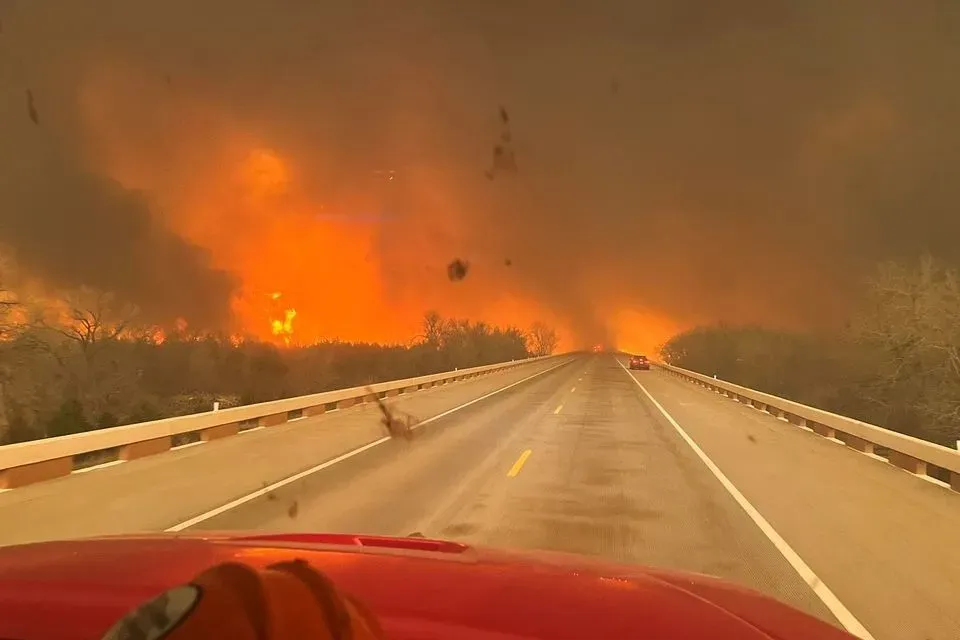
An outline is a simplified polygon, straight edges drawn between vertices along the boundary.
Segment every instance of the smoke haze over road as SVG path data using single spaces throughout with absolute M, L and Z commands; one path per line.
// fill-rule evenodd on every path
M 412 336 L 425 309 L 526 326 L 537 318 L 559 326 L 571 347 L 604 341 L 647 347 L 678 328 L 713 319 L 809 328 L 842 320 L 854 285 L 878 259 L 930 251 L 957 262 L 960 183 L 947 174 L 960 162 L 959 5 L 953 2 L 701 0 L 431 2 L 252 0 L 145 3 L 4 0 L 0 10 L 0 237 L 24 268 L 57 286 L 87 284 L 117 291 L 163 322 L 180 316 L 199 326 L 236 326 L 268 334 L 273 291 L 297 307 L 296 329 L 303 337 L 398 340 Z M 488 174 L 497 144 L 513 152 L 517 170 Z M 457 257 L 471 264 L 463 280 L 447 279 L 447 265 Z M 505 141 L 500 106 L 509 114 L 509 140 Z M 27 91 L 33 96 L 36 123 L 28 111 Z

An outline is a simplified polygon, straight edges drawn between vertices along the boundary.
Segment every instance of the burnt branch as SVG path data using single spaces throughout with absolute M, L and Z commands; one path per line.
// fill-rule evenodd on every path
M 413 436 L 413 427 L 415 423 L 415 419 L 411 416 L 400 417 L 395 414 L 372 389 L 368 387 L 368 391 L 373 397 L 381 413 L 381 424 L 386 428 L 388 435 L 392 438 L 402 438 L 408 440 L 412 440 Z

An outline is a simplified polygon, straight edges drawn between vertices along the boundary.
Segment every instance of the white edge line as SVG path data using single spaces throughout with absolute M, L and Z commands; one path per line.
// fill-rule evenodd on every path
M 875 640 L 862 624 L 771 525 L 735 486 L 678 423 L 635 377 L 617 360 L 620 366 L 691 448 L 739 505 L 773 544 L 776 548 L 817 596 L 827 607 L 847 631 L 864 640 Z
M 119 459 L 110 461 L 78 469 L 74 469 L 70 474 L 75 474 L 86 473 L 92 471 L 119 465 L 128 461 L 126 460 Z
M 328 468 L 343 461 L 351 458 L 390 440 L 389 435 L 381 438 L 269 485 L 211 510 L 167 528 L 163 532 L 179 532 L 210 519 L 303 478 Z M 571 362 L 567 360 L 498 389 L 417 423 L 412 428 L 417 428 L 433 422 L 527 381 L 551 371 Z
M 201 445 L 206 443 L 208 441 L 200 440 L 189 442 L 182 445 L 171 447 L 170 451 L 176 451 L 184 449 L 190 447 Z

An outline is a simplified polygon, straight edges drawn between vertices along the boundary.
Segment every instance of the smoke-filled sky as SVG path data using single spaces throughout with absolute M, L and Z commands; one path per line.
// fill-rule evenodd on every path
M 951 260 L 960 258 L 959 180 L 950 179 L 960 160 L 960 8 L 955 0 L 594 0 L 404 0 L 163 0 L 0 0 L 0 241 L 23 268 L 56 288 L 83 284 L 116 291 L 161 323 L 181 316 L 194 326 L 229 327 L 269 334 L 269 319 L 293 305 L 298 337 L 397 340 L 411 338 L 425 309 L 522 326 L 540 318 L 559 326 L 571 347 L 605 341 L 647 347 L 691 323 L 721 320 L 807 327 L 842 319 L 859 278 L 879 259 L 931 251 Z M 500 105 L 506 108 L 517 169 L 487 175 L 501 134 Z M 456 257 L 471 263 L 465 280 L 449 282 L 445 265 Z

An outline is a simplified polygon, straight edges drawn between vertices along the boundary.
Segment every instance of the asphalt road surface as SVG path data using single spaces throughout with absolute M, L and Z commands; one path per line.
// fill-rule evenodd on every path
M 611 356 L 586 358 L 501 394 L 495 402 L 480 403 L 425 429 L 413 443 L 398 441 L 343 462 L 202 523 L 200 527 L 216 530 L 327 531 L 396 535 L 420 532 L 427 536 L 501 547 L 542 549 L 598 555 L 609 559 L 687 569 L 726 577 L 762 590 L 825 619 L 835 621 L 824 606 L 688 447 L 642 398 L 635 384 Z
M 407 535 L 413 532 L 480 545 L 562 551 L 717 575 L 757 589 L 833 623 L 877 639 L 960 639 L 960 496 L 901 470 L 657 370 L 629 372 L 612 355 L 600 354 L 547 362 L 398 399 L 395 406 L 426 420 L 412 442 L 380 439 L 374 407 L 363 407 L 224 441 L 0 494 L 0 542 L 135 530 L 206 530 L 317 531 Z
M 670 567 L 716 575 L 763 591 L 832 623 L 879 639 L 960 639 L 960 551 L 954 537 L 960 523 L 960 499 L 952 493 L 849 449 L 658 371 L 627 371 L 610 355 L 586 356 L 426 426 L 414 442 L 391 441 L 196 525 L 210 530 L 325 531 L 396 535 L 421 534 L 480 545 L 573 552 L 625 562 Z M 779 540 L 775 542 L 722 483 L 671 422 L 672 418 L 725 476 Z M 786 558 L 793 553 L 810 574 L 805 576 Z
M 0 490 L 0 545 L 36 541 L 166 529 L 187 523 L 191 518 L 250 495 L 271 484 L 325 464 L 362 447 L 386 446 L 380 412 L 374 404 L 366 404 L 268 427 L 253 429 L 232 437 L 201 444 L 189 445 L 155 456 L 90 468 L 69 476 L 8 491 Z M 498 394 L 532 376 L 544 375 L 554 367 L 571 366 L 571 358 L 562 357 L 528 364 L 510 370 L 452 383 L 394 398 L 389 403 L 400 416 L 409 415 L 422 420 L 445 414 L 452 416 L 470 403 L 495 401 Z

